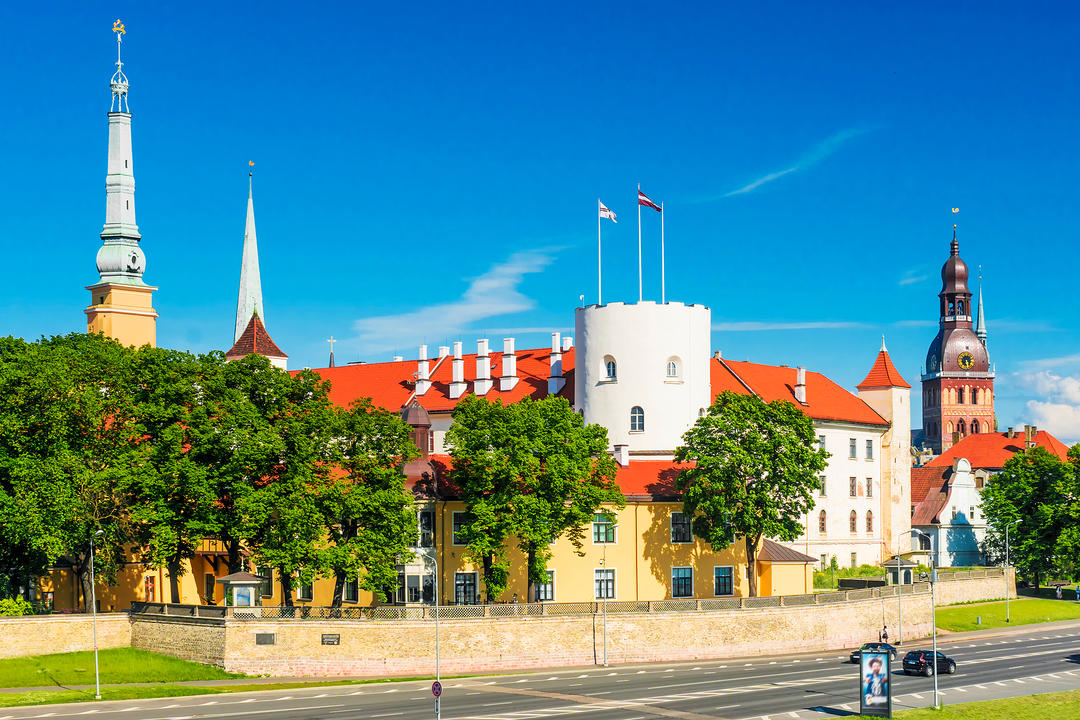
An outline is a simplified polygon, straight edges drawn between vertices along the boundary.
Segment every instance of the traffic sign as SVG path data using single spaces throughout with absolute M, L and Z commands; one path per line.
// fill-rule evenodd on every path
M 441 696 L 443 688 L 440 681 L 434 681 L 431 688 L 433 696 L 437 698 Z

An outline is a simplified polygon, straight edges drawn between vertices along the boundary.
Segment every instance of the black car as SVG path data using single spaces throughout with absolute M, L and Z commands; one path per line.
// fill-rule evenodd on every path
M 955 660 L 947 657 L 942 652 L 937 652 L 936 664 L 932 661 L 935 653 L 931 650 L 913 650 L 906 654 L 902 662 L 903 672 L 907 674 L 917 673 L 929 677 L 935 673 L 935 665 L 938 673 L 954 674 L 957 668 Z
M 897 648 L 890 644 L 882 642 L 868 642 L 851 652 L 850 659 L 850 663 L 858 663 L 860 659 L 860 654 L 862 651 L 883 653 L 888 652 L 891 659 L 895 659 L 897 655 Z

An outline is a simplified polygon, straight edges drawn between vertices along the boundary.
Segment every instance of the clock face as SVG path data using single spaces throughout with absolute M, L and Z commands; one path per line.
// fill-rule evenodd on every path
M 965 370 L 969 370 L 974 366 L 975 362 L 973 355 L 968 352 L 963 352 L 958 357 L 958 364 L 961 369 Z
M 930 359 L 929 363 L 931 372 L 936 372 L 938 365 L 938 360 L 935 354 Z

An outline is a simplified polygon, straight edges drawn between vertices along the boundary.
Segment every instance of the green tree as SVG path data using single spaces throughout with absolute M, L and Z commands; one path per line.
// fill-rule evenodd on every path
M 396 414 L 377 407 L 365 398 L 354 401 L 348 409 L 338 411 L 338 460 L 341 471 L 333 473 L 321 489 L 317 501 L 328 540 L 318 552 L 320 573 L 335 579 L 332 607 L 341 607 L 346 580 L 356 580 L 359 588 L 372 591 L 378 596 L 397 584 L 397 566 L 413 556 L 416 533 L 416 510 L 412 494 L 406 490 L 402 466 L 418 454 L 407 425 Z
M 1075 464 L 1061 460 L 1042 446 L 1016 453 L 1007 461 L 1000 472 L 989 479 L 982 492 L 982 510 L 988 526 L 985 548 L 1004 547 L 1005 526 L 1009 524 L 1010 560 L 1024 577 L 1030 578 L 1036 586 L 1056 569 L 1055 556 L 1060 549 L 1059 541 L 1068 516 L 1068 491 L 1075 473 Z
M 708 542 L 714 551 L 722 551 L 740 535 L 745 539 L 750 596 L 757 596 L 756 552 L 763 537 L 793 542 L 804 530 L 801 519 L 813 506 L 813 492 L 820 487 L 819 474 L 825 469 L 828 453 L 816 448 L 816 437 L 811 419 L 792 403 L 785 401 L 766 403 L 755 395 L 742 395 L 727 391 L 719 394 L 708 410 L 684 436 L 684 445 L 676 450 L 677 462 L 695 465 L 678 473 L 677 486 L 682 495 L 685 513 L 690 517 L 694 534 Z

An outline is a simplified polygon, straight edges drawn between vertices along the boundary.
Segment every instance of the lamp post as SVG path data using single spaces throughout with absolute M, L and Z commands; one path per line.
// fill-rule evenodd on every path
M 898 599 L 898 611 L 899 631 L 897 645 L 902 645 L 903 641 L 902 608 L 902 585 L 903 585 L 900 566 L 900 538 L 904 536 L 918 531 L 910 529 L 901 533 L 896 536 L 896 553 L 894 557 L 896 565 L 896 573 L 898 589 L 897 595 Z
M 90 563 L 91 585 L 91 598 L 92 620 L 94 653 L 95 667 L 95 683 L 96 687 L 95 696 L 95 700 L 101 700 L 99 667 L 98 654 L 98 646 L 96 630 L 96 588 L 94 568 L 94 539 L 103 536 L 103 530 L 99 529 L 90 537 Z
M 608 668 L 607 649 L 607 614 L 606 612 L 608 591 L 607 593 L 606 543 L 602 549 L 602 556 L 601 565 L 604 569 L 603 578 L 601 582 L 603 613 L 603 666 Z
M 1020 518 L 1005 525 L 1005 530 L 1006 539 L 1005 537 L 1006 562 L 1005 575 L 1006 623 L 1010 622 L 1009 605 L 1009 580 L 1008 571 L 1010 566 L 1009 559 L 1009 550 L 1010 546 L 1009 541 L 1009 528 L 1014 525 L 1020 522 Z
M 933 670 L 934 686 L 934 709 L 940 709 L 938 682 L 938 657 L 936 637 L 936 598 L 935 594 L 936 576 L 936 554 L 937 544 L 932 536 L 917 530 L 911 531 L 928 538 L 931 543 L 931 572 L 930 576 L 932 612 L 933 646 L 932 666 Z

